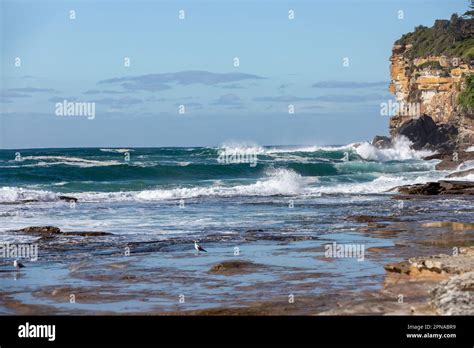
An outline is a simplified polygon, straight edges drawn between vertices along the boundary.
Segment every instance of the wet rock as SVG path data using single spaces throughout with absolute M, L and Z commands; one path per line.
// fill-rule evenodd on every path
M 58 196 L 59 199 L 67 202 L 77 202 L 78 200 L 78 199 L 74 197 L 66 196 L 60 195 L 62 196 Z
M 421 227 L 432 228 L 448 228 L 454 231 L 474 230 L 474 223 L 459 222 L 443 221 L 436 221 L 434 222 L 423 223 Z
M 448 124 L 436 124 L 431 117 L 425 114 L 417 118 L 410 119 L 404 123 L 397 129 L 396 134 L 407 137 L 412 143 L 412 148 L 416 150 L 424 149 L 449 151 L 454 149 L 456 139 L 458 134 L 458 130 L 454 125 Z
M 402 186 L 397 188 L 399 192 L 404 194 L 427 195 L 464 194 L 469 195 L 474 194 L 474 182 L 468 181 L 455 181 L 441 180 L 437 182 L 429 182 L 425 184 L 419 184 Z
M 474 174 L 474 169 L 467 169 L 469 170 L 464 170 L 455 172 L 448 175 L 447 178 L 463 177 Z
M 99 236 L 114 235 L 111 233 L 99 231 L 80 231 L 62 232 L 58 227 L 50 226 L 33 226 L 17 230 L 15 232 L 25 233 L 29 234 L 40 235 L 42 240 L 48 240 L 58 236 Z
M 431 298 L 430 303 L 435 307 L 438 314 L 445 315 L 474 315 L 474 271 L 454 276 L 447 280 L 442 282 L 431 291 Z
M 208 272 L 211 273 L 217 274 L 230 275 L 246 273 L 253 272 L 262 266 L 249 261 L 239 260 L 227 260 L 214 265 L 210 268 Z
M 457 274 L 474 271 L 474 247 L 459 248 L 459 254 L 455 256 L 442 254 L 431 256 L 424 256 L 411 258 L 407 261 L 386 264 L 384 268 L 390 272 L 401 273 L 413 276 L 419 276 L 423 274 L 429 275 L 430 271 L 432 273 L 443 274 L 447 276 Z
M 17 230 L 16 232 L 28 233 L 29 234 L 50 235 L 56 235 L 61 233 L 61 231 L 58 227 L 50 226 L 31 226 L 33 227 L 28 227 L 21 229 Z
M 350 220 L 355 221 L 361 223 L 370 223 L 374 222 L 380 219 L 376 216 L 370 215 L 352 215 L 347 217 L 346 216 L 346 220 Z
M 385 224 L 376 222 L 369 222 L 367 223 L 368 227 L 377 228 L 385 228 L 389 225 Z
M 434 167 L 438 170 L 452 170 L 458 168 L 461 164 L 461 168 L 464 161 L 474 160 L 474 152 L 459 151 L 457 152 L 453 152 L 445 153 L 441 155 L 436 159 L 441 159 L 441 162 Z M 431 156 L 424 159 L 434 159 L 433 156 Z
M 88 287 L 76 287 L 64 286 L 60 287 L 52 286 L 48 286 L 39 291 L 35 292 L 34 296 L 38 298 L 44 298 L 53 301 L 60 302 L 69 301 L 70 295 L 74 293 L 76 301 L 83 303 L 112 303 L 114 302 L 131 300 L 136 298 L 136 294 L 130 293 L 120 293 L 120 286 L 102 285 L 100 286 Z
M 410 273 L 411 266 L 409 262 L 407 261 L 403 261 L 401 262 L 393 263 L 389 263 L 385 265 L 384 264 L 384 269 L 388 271 L 389 272 L 399 273 L 408 274 Z
M 289 242 L 301 241 L 312 240 L 316 240 L 320 237 L 309 235 L 285 234 L 276 233 L 272 233 L 272 231 L 265 231 L 261 229 L 250 229 L 245 232 L 241 237 L 246 241 L 253 241 L 264 240 L 268 241 Z
M 388 247 L 372 247 L 367 249 L 367 252 L 376 253 L 383 253 L 387 252 Z
M 377 227 L 386 227 L 386 225 L 384 224 L 379 224 L 379 222 L 388 221 L 395 221 L 399 220 L 396 217 L 392 216 L 382 216 L 366 215 L 360 214 L 362 215 L 351 215 L 346 217 L 345 220 L 358 222 L 359 223 L 366 223 L 370 226 Z
M 452 157 L 452 152 L 437 152 L 437 153 L 424 157 L 423 160 L 432 160 L 436 159 L 439 160 L 443 160 L 449 157 Z
M 474 182 L 470 181 L 458 181 L 440 180 L 439 183 L 444 190 L 442 193 L 445 194 L 474 194 Z
M 246 231 L 246 233 L 250 233 L 251 234 L 256 233 L 260 233 L 264 232 L 263 229 L 250 229 Z
M 1 205 L 18 205 L 20 204 L 35 203 L 40 201 L 36 199 L 26 199 L 24 200 L 20 200 L 12 202 L 0 202 Z
M 385 136 L 381 136 L 377 135 L 378 136 L 375 136 L 371 143 L 374 146 L 378 148 L 383 149 L 390 148 L 392 145 L 391 139 L 389 137 Z
M 75 231 L 71 232 L 63 232 L 62 235 L 79 236 L 102 236 L 113 235 L 112 233 L 99 231 Z
M 441 193 L 441 187 L 439 183 L 437 182 L 428 182 L 430 183 L 423 184 L 419 184 L 403 186 L 399 187 L 398 190 L 400 193 L 407 194 L 430 195 L 437 195 Z

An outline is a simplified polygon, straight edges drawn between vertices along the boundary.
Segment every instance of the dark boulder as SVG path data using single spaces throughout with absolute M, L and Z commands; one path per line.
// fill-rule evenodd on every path
M 419 184 L 403 186 L 398 189 L 400 193 L 407 194 L 429 195 L 437 195 L 441 193 L 443 189 L 442 189 L 441 185 L 437 182 L 428 182 L 430 183 L 423 184 Z
M 58 196 L 59 199 L 67 202 L 77 202 L 78 200 L 77 198 L 69 196 L 64 196 L 60 195 L 62 196 Z
M 21 229 L 17 230 L 17 232 L 32 234 L 49 235 L 53 235 L 60 234 L 61 230 L 57 227 L 51 226 L 31 226 L 33 227 L 28 227 Z
M 429 115 L 423 115 L 418 118 L 411 119 L 401 125 L 397 130 L 397 135 L 402 135 L 408 138 L 413 143 L 412 148 L 416 150 L 425 149 L 444 151 L 450 151 L 454 149 L 458 130 L 455 126 L 448 124 L 443 124 L 437 125 Z
M 378 148 L 383 149 L 390 148 L 392 145 L 391 139 L 389 137 L 385 136 L 381 136 L 377 135 L 378 136 L 375 136 L 371 143 L 374 146 Z
M 410 185 L 398 187 L 398 191 L 403 194 L 418 195 L 474 195 L 474 182 L 470 181 L 459 181 L 441 180 L 438 182 L 429 182 L 425 184 L 420 184 Z
M 114 235 L 111 233 L 99 231 L 73 231 L 71 232 L 63 232 L 62 235 L 75 236 L 81 236 L 85 237 L 90 236 L 105 236 Z

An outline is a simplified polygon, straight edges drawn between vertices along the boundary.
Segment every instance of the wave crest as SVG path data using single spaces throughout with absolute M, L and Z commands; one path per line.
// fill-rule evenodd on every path
M 381 161 L 381 162 L 392 161 L 402 161 L 416 159 L 418 160 L 431 155 L 435 153 L 428 150 L 420 150 L 418 151 L 411 148 L 412 144 L 409 139 L 403 136 L 398 136 L 394 141 L 393 147 L 385 149 L 380 149 L 367 142 L 361 144 L 354 149 L 360 157 L 366 160 Z

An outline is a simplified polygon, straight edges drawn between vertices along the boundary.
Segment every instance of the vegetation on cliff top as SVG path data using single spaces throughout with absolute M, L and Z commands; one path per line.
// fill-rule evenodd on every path
M 472 110 L 474 109 L 474 75 L 468 75 L 470 76 L 466 76 L 465 84 L 466 84 L 465 88 L 463 90 L 459 95 L 458 100 L 459 104 L 467 111 Z
M 450 57 L 460 57 L 467 61 L 474 59 L 474 18 L 470 11 L 467 11 L 461 18 L 457 14 L 453 14 L 450 20 L 436 20 L 434 26 L 430 28 L 423 26 L 417 26 L 414 31 L 404 35 L 394 44 L 403 45 L 412 44 L 413 48 L 406 52 L 406 56 L 411 59 L 419 57 L 426 57 L 432 55 L 438 56 L 443 55 Z

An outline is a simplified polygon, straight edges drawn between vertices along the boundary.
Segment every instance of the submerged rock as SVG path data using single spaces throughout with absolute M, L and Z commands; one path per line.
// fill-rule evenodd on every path
M 208 272 L 218 274 L 229 275 L 245 273 L 252 272 L 261 267 L 260 265 L 254 263 L 249 261 L 239 260 L 227 260 L 214 265 L 210 268 Z
M 249 229 L 244 233 L 240 236 L 246 241 L 251 241 L 264 240 L 271 241 L 288 242 L 310 240 L 314 240 L 319 239 L 319 237 L 310 235 L 286 234 L 273 233 L 272 231 L 265 231 L 261 229 Z
M 77 202 L 78 200 L 78 199 L 74 197 L 66 196 L 60 195 L 62 196 L 58 196 L 59 199 L 67 202 Z
M 434 221 L 436 222 L 432 222 L 424 223 L 423 222 L 422 227 L 431 228 L 448 228 L 454 231 L 459 231 L 474 230 L 474 223 L 461 222 L 441 221 Z
M 73 231 L 71 232 L 63 232 L 62 235 L 83 236 L 100 236 L 113 235 L 112 233 L 99 231 Z
M 16 230 L 15 232 L 25 233 L 29 234 L 40 235 L 43 237 L 49 237 L 47 238 L 58 236 L 98 236 L 113 235 L 112 233 L 99 231 L 80 231 L 62 232 L 59 227 L 49 226 L 34 226 Z
M 31 226 L 33 227 L 28 227 L 21 229 L 17 230 L 17 232 L 27 233 L 31 234 L 52 235 L 60 234 L 61 230 L 57 227 L 51 226 Z
M 395 221 L 399 220 L 395 217 L 391 216 L 382 216 L 366 215 L 360 214 L 362 215 L 351 215 L 346 217 L 345 220 L 358 222 L 359 223 L 366 223 L 370 226 L 377 227 L 379 222 L 388 221 Z

